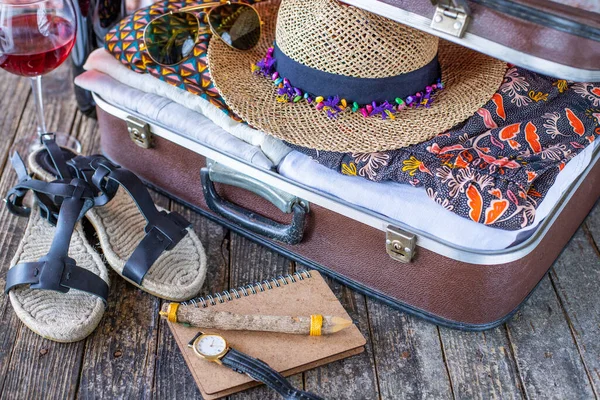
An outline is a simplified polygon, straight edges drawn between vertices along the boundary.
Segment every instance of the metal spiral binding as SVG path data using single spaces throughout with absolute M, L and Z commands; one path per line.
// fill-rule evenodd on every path
M 282 275 L 236 288 L 213 294 L 195 298 L 181 303 L 182 306 L 192 305 L 198 307 L 206 308 L 210 305 L 215 305 L 218 303 L 223 303 L 246 297 L 287 285 L 312 277 L 308 270 L 302 270 L 284 276 Z

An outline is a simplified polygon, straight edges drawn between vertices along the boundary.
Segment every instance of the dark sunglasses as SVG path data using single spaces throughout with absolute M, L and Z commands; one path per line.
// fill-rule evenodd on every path
M 162 15 L 150 21 L 145 28 L 143 38 L 146 52 L 154 62 L 163 66 L 171 66 L 181 63 L 192 53 L 200 35 L 211 32 L 233 49 L 244 51 L 254 48 L 259 43 L 261 32 L 261 22 L 259 14 L 252 6 L 240 3 L 220 2 L 214 2 L 185 7 Z M 209 29 L 201 28 L 200 21 L 196 15 L 190 11 L 210 8 L 207 14 Z

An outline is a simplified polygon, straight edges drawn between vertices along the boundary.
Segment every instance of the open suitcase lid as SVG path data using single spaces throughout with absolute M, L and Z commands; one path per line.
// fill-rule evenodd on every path
M 346 3 L 375 13 L 513 64 L 547 75 L 563 79 L 585 82 L 600 82 L 600 5 L 593 1 L 587 5 L 579 0 L 561 0 L 563 4 L 547 0 L 434 0 L 430 2 L 423 0 L 341 0 Z

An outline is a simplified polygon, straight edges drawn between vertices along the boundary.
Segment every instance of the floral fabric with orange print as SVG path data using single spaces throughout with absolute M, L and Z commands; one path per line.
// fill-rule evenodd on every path
M 374 181 L 394 181 L 424 188 L 431 199 L 450 211 L 479 223 L 507 230 L 516 230 L 526 227 L 534 221 L 536 210 L 563 167 L 600 135 L 600 83 L 578 83 L 546 77 L 518 67 L 511 67 L 507 72 L 503 83 L 493 98 L 465 122 L 425 142 L 398 150 L 375 153 L 340 153 L 311 150 L 288 144 L 293 148 L 310 156 L 322 164 L 346 174 L 352 174 Z

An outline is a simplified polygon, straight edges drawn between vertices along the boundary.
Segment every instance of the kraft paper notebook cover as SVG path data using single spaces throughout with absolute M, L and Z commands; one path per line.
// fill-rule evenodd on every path
M 351 319 L 320 274 L 316 271 L 302 272 L 302 279 L 297 278 L 299 274 L 281 277 L 245 286 L 243 290 L 237 289 L 238 297 L 235 290 L 229 290 L 231 301 L 226 294 L 221 294 L 223 303 L 216 296 L 197 299 L 196 304 L 201 308 L 205 302 L 208 308 L 242 314 L 253 314 L 299 316 L 317 314 L 336 316 Z M 356 326 L 352 326 L 335 334 L 316 337 L 265 332 L 237 331 L 220 331 L 212 329 L 202 329 L 203 332 L 219 333 L 225 337 L 231 347 L 264 361 L 284 375 L 288 376 L 363 352 L 366 341 Z M 244 374 L 240 374 L 220 365 L 199 358 L 187 345 L 200 329 L 169 322 L 169 326 L 190 369 L 203 397 L 208 400 L 223 397 L 260 384 Z

